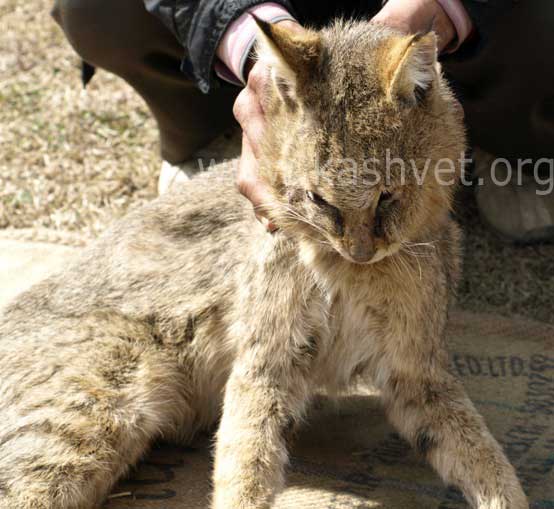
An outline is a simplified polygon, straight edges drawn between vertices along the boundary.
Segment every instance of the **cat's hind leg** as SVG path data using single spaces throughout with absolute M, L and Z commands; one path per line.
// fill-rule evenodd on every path
M 73 347 L 60 354 L 59 362 L 39 358 L 25 369 L 16 362 L 30 352 L 19 352 L 10 366 L 7 355 L 0 362 L 0 462 L 0 509 L 91 509 L 100 506 L 117 480 L 147 451 L 153 439 L 162 436 L 172 436 L 192 417 L 187 396 L 183 391 L 182 375 L 173 362 L 153 346 L 140 346 L 128 339 L 89 342 L 86 349 Z

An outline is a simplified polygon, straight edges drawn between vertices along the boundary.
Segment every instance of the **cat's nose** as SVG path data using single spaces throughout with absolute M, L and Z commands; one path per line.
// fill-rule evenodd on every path
M 365 263 L 370 261 L 374 257 L 376 250 L 373 240 L 370 238 L 361 239 L 351 238 L 348 243 L 348 252 L 350 256 L 355 262 L 360 263 Z

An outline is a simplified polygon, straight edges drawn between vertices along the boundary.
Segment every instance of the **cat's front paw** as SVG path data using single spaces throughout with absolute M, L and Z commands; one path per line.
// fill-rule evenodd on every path
M 231 492 L 216 491 L 213 498 L 211 509 L 270 509 L 270 504 L 261 499 L 247 496 L 234 494 Z
M 214 479 L 214 488 L 211 509 L 270 509 L 273 498 L 273 490 L 268 487 L 268 483 L 264 483 L 264 479 L 255 473 L 248 473 L 248 471 L 244 471 L 232 477 L 224 479 L 216 476 Z
M 477 509 L 529 509 L 529 504 L 527 498 L 522 489 L 519 486 L 514 488 L 508 496 L 494 496 L 477 505 Z

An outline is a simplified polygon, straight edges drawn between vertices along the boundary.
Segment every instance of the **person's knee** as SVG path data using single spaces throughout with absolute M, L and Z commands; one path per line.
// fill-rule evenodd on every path
M 120 26 L 115 20 L 113 0 L 56 0 L 51 14 L 64 32 L 69 42 L 82 59 L 92 64 L 112 70 L 117 70 L 118 62 L 123 62 L 127 60 L 129 46 L 126 42 Z
M 61 26 L 61 12 L 60 1 L 56 0 L 53 7 L 51 11 L 51 15 L 57 23 Z

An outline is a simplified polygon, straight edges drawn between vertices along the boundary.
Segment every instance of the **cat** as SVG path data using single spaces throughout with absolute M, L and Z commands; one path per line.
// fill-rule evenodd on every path
M 425 173 L 419 183 L 411 171 L 401 177 L 398 164 L 385 176 L 385 156 L 412 162 L 420 170 L 425 161 L 456 160 L 465 149 L 464 118 L 439 70 L 434 33 L 407 36 L 369 22 L 336 22 L 327 28 L 300 35 L 260 22 L 260 59 L 267 62 L 267 131 L 260 158 L 260 174 L 273 194 L 265 211 L 279 230 L 271 236 L 255 219 L 250 204 L 234 189 L 231 162 L 221 165 L 127 215 L 63 270 L 26 291 L 5 309 L 0 322 L 0 509 L 80 509 L 100 506 L 113 486 L 159 437 L 183 443 L 220 420 L 216 437 L 213 509 L 265 509 L 284 486 L 287 434 L 303 416 L 312 396 L 319 390 L 338 393 L 356 383 L 365 382 L 379 389 L 388 418 L 445 480 L 461 489 L 472 506 L 479 509 L 523 509 L 529 506 L 512 467 L 457 380 L 447 370 L 448 360 L 443 337 L 448 308 L 460 270 L 460 233 L 450 214 L 455 186 L 439 182 L 436 170 Z

